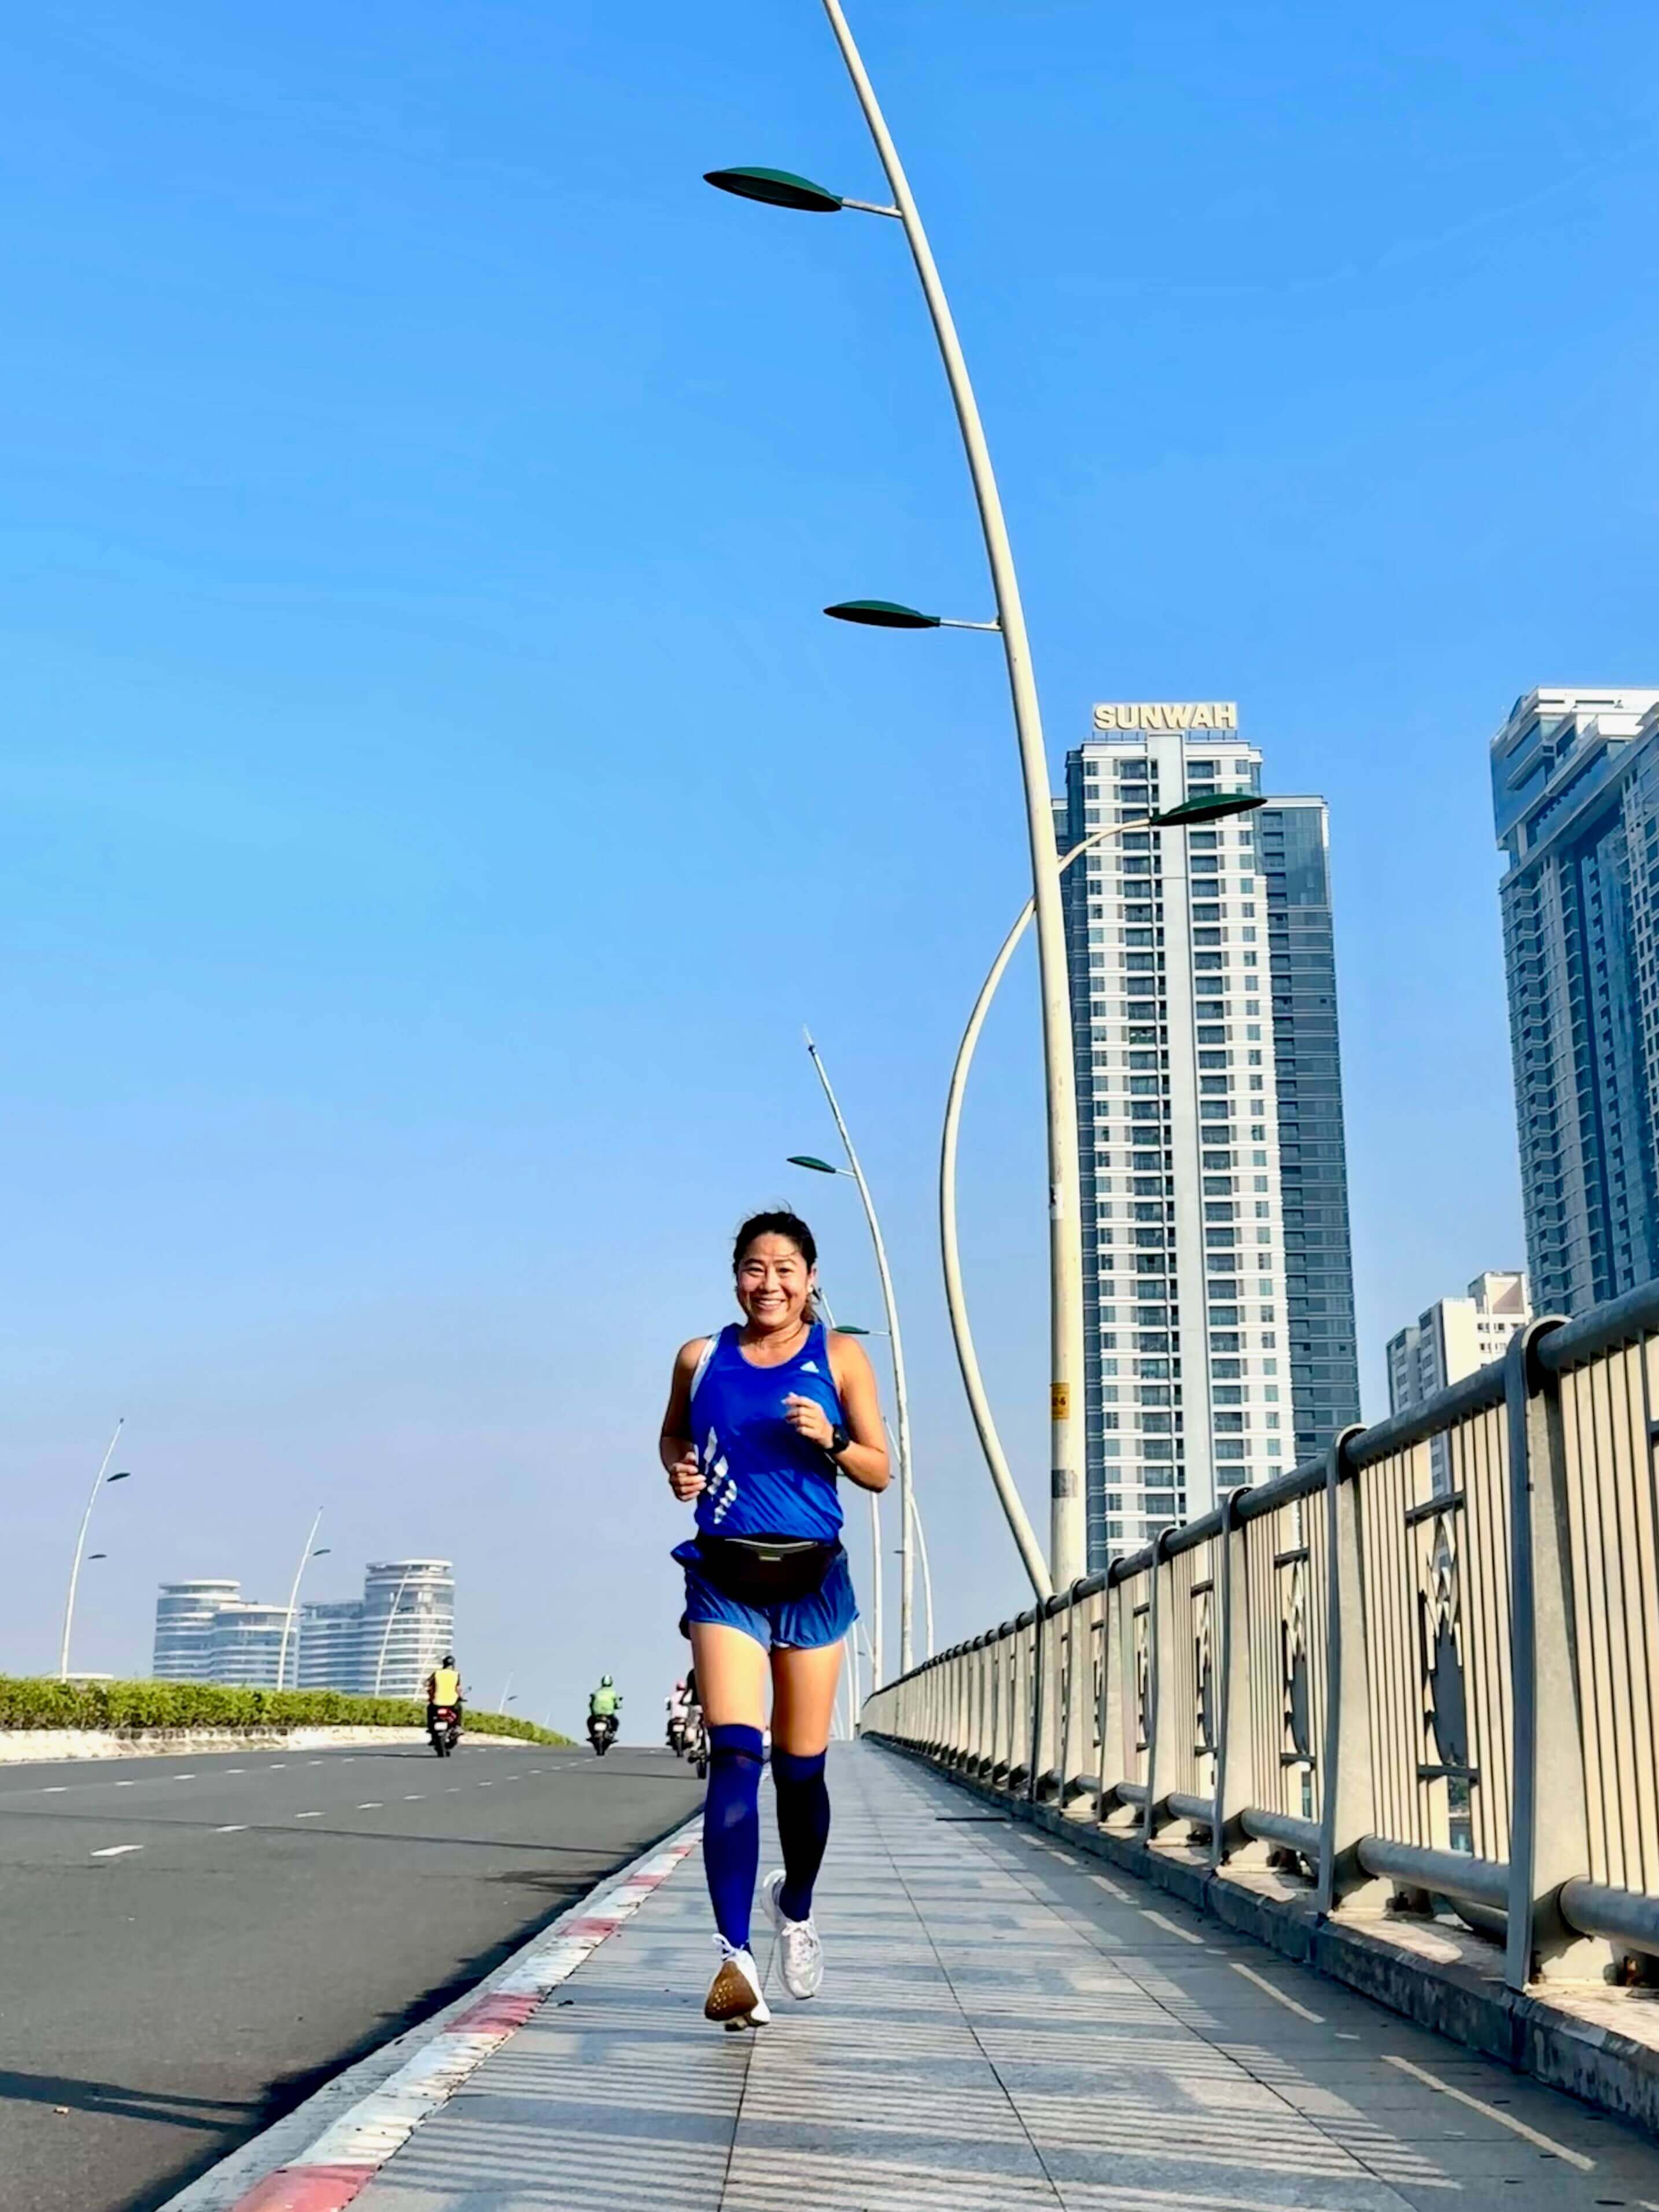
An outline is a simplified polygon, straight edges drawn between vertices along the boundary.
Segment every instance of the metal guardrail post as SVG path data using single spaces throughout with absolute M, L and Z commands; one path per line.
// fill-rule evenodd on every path
M 1358 1844 L 1376 1826 L 1370 1753 L 1368 1664 L 1358 1482 L 1347 1463 L 1348 1446 L 1365 1431 L 1355 1424 L 1334 1438 L 1328 1454 L 1325 1488 L 1328 1568 L 1327 1626 L 1328 1698 L 1322 1751 L 1320 1846 L 1316 1899 L 1319 1911 L 1379 1911 L 1384 1909 L 1393 1885 L 1366 1875 L 1358 1858 Z
M 1177 1717 L 1166 1711 L 1176 1677 L 1172 1650 L 1164 1650 L 1175 1632 L 1171 1568 L 1165 1548 L 1170 1529 L 1161 1531 L 1153 1542 L 1150 1592 L 1148 1729 L 1146 1796 L 1142 1814 L 1141 1841 L 1149 1845 L 1158 1826 L 1168 1822 L 1167 1805 L 1161 1802 L 1158 1766 L 1159 1744 L 1171 1745 Z
M 1506 1982 L 1519 1990 L 1533 1978 L 1598 1979 L 1610 1956 L 1605 1943 L 1579 1936 L 1563 1918 L 1558 1903 L 1562 1885 L 1590 1871 L 1559 1389 L 1535 1356 L 1540 1340 L 1564 1324 L 1559 1318 L 1534 1320 L 1509 1342 L 1505 1366 L 1510 1488 L 1513 1748 Z
M 1073 1591 L 1065 1608 L 1063 1695 L 1059 1739 L 1060 1809 L 1066 1812 L 1075 1788 L 1084 1778 L 1087 1747 L 1085 1722 L 1092 1701 L 1088 1650 L 1088 1604 Z
M 1234 1489 L 1222 1501 L 1222 1529 L 1215 1545 L 1218 1618 L 1217 1653 L 1218 1682 L 1214 1784 L 1215 1817 L 1212 1830 L 1211 1863 L 1215 1868 L 1227 1859 L 1266 1858 L 1266 1849 L 1244 1834 L 1239 1819 L 1246 1807 L 1260 1802 L 1255 1785 L 1249 1679 L 1249 1662 L 1247 1538 L 1237 1512 L 1241 1492 Z
M 1029 1701 L 1030 1717 L 1029 1759 L 1025 1793 L 1028 1802 L 1035 1803 L 1042 1796 L 1043 1781 L 1051 1763 L 1051 1746 L 1054 1729 L 1054 1700 L 1048 1678 L 1051 1656 L 1055 1639 L 1046 1602 L 1038 1601 L 1030 1628 Z
M 1115 1582 L 1109 1569 L 1101 1608 L 1101 1671 L 1097 1726 L 1100 1746 L 1097 1777 L 1097 1820 L 1103 1825 L 1120 1802 L 1115 1797 L 1118 1786 L 1129 1777 L 1125 1743 L 1125 1626 L 1127 1616 L 1121 1596 L 1122 1583 Z

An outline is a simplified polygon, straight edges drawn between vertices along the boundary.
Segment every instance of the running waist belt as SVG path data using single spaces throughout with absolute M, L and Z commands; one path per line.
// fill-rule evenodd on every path
M 699 1569 L 715 1589 L 737 1602 L 763 1607 L 816 1595 L 841 1549 L 840 1544 L 790 1538 L 757 1537 L 717 1537 L 704 1534 L 697 1540 Z

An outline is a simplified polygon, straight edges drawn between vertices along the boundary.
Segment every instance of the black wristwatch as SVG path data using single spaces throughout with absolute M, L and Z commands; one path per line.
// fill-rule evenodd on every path
M 825 1449 L 832 1461 L 838 1462 L 841 1456 L 850 1446 L 853 1440 L 845 1427 L 838 1424 L 833 1426 L 830 1441 Z

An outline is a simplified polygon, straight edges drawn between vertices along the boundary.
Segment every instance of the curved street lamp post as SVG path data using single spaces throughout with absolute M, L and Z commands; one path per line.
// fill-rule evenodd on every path
M 994 623 L 960 623 L 888 601 L 850 601 L 825 611 L 842 619 L 893 629 L 972 628 L 997 632 L 1003 643 L 1022 775 L 1039 948 L 1049 1185 L 1051 1549 L 1056 1580 L 1065 1586 L 1083 1571 L 1085 1528 L 1081 1475 L 1082 1285 L 1078 1138 L 1068 975 L 1048 769 L 1022 601 L 1001 503 L 976 403 L 946 296 L 902 164 L 839 0 L 823 0 L 825 10 L 892 194 L 891 205 L 853 199 L 788 172 L 750 167 L 707 172 L 707 181 L 740 198 L 807 213 L 834 214 L 848 209 L 897 220 L 903 228 L 927 307 L 960 428 L 979 514 L 997 611 Z
M 90 1520 L 101 1486 L 131 1479 L 130 1471 L 119 1471 L 106 1477 L 106 1470 L 125 1425 L 124 1416 L 118 1422 L 91 1488 L 79 1528 L 68 1588 L 63 1634 L 60 1645 L 59 1680 L 66 1680 L 69 1676 L 72 1630 L 79 1576 L 82 1568 Z
M 872 1587 L 871 1593 L 872 1634 L 866 1638 L 869 1651 L 872 1692 L 884 1679 L 884 1566 L 878 1494 L 867 1492 L 871 1527 Z M 866 1337 L 872 1332 L 856 1324 L 837 1322 L 820 1287 L 819 1299 L 827 1323 L 834 1333 L 854 1337 Z M 822 1164 L 823 1171 L 836 1173 L 827 1163 Z
M 942 1133 L 939 1180 L 939 1224 L 947 1304 L 953 1340 L 982 1451 L 1023 1563 L 1039 1601 L 1052 1595 L 1054 1587 L 1067 1588 L 1056 1571 L 1053 1579 L 1010 1471 L 984 1387 L 969 1326 L 960 1267 L 957 1212 L 957 1158 L 961 1112 L 966 1082 L 980 1035 L 1000 980 L 1032 917 L 1032 902 L 1028 900 L 1000 949 L 974 1005 L 953 1066 Z M 1062 874 L 1080 857 L 1127 831 L 1194 827 L 1257 809 L 1266 802 L 1255 793 L 1219 793 L 1193 796 L 1163 811 L 1109 825 L 1084 838 L 1057 861 Z
M 314 1517 L 297 1565 L 285 1614 L 280 1650 L 276 1687 L 279 1691 L 286 1687 L 286 1661 L 291 1635 L 294 1630 L 299 1591 L 305 1568 L 311 1559 L 328 1555 L 331 1547 L 312 1549 L 322 1516 L 323 1509 L 319 1507 Z M 296 1688 L 299 1655 L 295 1647 Z
M 858 1188 L 872 1243 L 890 1340 L 894 1377 L 900 1517 L 900 1672 L 908 1673 L 914 1663 L 912 1493 L 910 1437 L 907 1380 L 896 1303 L 878 1218 L 852 1139 L 817 1047 L 809 1033 L 805 1039 L 843 1147 L 848 1167 L 844 1171 L 811 1156 L 792 1156 L 791 1164 L 817 1172 L 849 1175 Z
M 412 1565 L 405 1569 L 395 1592 L 392 1606 L 388 1613 L 379 1650 L 373 1694 L 377 1698 L 381 1694 L 383 1675 L 392 1629 L 399 1610 L 404 1593 L 415 1571 Z

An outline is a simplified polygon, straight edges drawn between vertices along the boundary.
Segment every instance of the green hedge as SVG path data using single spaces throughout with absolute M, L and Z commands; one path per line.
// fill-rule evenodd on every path
M 329 1691 L 276 1691 L 198 1683 L 137 1680 L 83 1682 L 0 1676 L 0 1729 L 242 1729 L 327 1726 L 419 1727 L 425 1722 L 424 1705 L 400 1699 L 356 1697 Z M 569 1739 L 517 1717 L 467 1709 L 468 1729 L 550 1745 L 569 1743 Z

